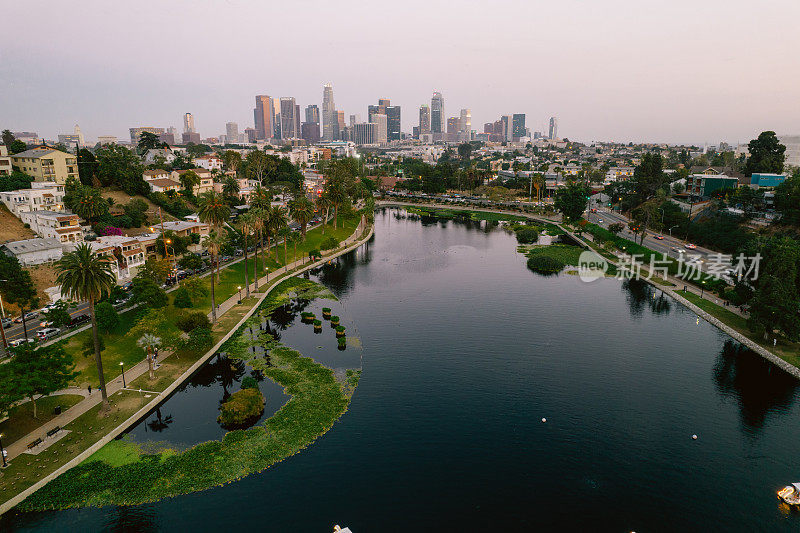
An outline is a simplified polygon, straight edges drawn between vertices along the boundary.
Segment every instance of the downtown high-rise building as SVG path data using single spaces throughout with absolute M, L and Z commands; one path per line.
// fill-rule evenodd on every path
M 336 120 L 335 133 L 335 140 L 348 140 L 342 134 L 346 127 L 345 119 L 345 115 L 344 111 L 336 110 L 335 113 Z
M 254 121 L 257 140 L 263 140 L 272 138 L 274 130 L 273 121 L 273 105 L 272 98 L 267 95 L 256 95 L 256 106 L 254 110 Z
M 368 144 L 373 144 L 377 142 L 375 138 L 375 131 L 376 123 L 357 123 L 352 126 L 352 141 L 357 144 L 361 145 Z
M 526 114 L 512 114 L 512 141 L 519 141 L 521 138 L 526 136 Z
M 323 140 L 328 141 L 335 140 L 338 136 L 338 132 L 339 128 L 338 123 L 338 119 L 335 107 L 332 85 L 329 83 L 324 85 L 323 92 L 322 117 L 323 123 Z
M 385 144 L 388 140 L 388 117 L 384 114 L 373 114 L 370 120 L 370 123 L 374 124 L 374 143 Z
M 460 130 L 460 117 L 451 117 L 447 119 L 447 123 L 446 132 L 449 138 L 455 139 L 458 135 Z
M 512 134 L 513 120 L 510 115 L 503 115 L 500 119 L 503 125 L 502 130 L 503 140 L 508 141 L 512 141 Z
M 307 106 L 305 110 L 305 123 L 320 123 L 320 114 L 319 107 L 313 104 Z
M 387 129 L 387 135 L 388 141 L 400 140 L 402 136 L 401 127 L 401 106 L 390 106 L 386 105 Z
M 556 117 L 551 117 L 549 123 L 549 139 L 554 140 L 558 138 L 558 123 Z
M 226 122 L 226 137 L 227 143 L 232 144 L 239 144 L 239 135 L 238 124 L 235 122 Z
M 419 135 L 428 134 L 431 132 L 431 115 L 429 106 L 425 104 L 420 106 L 419 113 Z
M 470 109 L 461 109 L 460 116 L 460 128 L 459 133 L 460 141 L 467 142 L 471 141 L 471 134 L 472 130 L 471 123 L 471 113 Z
M 444 99 L 441 93 L 438 92 L 434 92 L 431 101 L 431 133 L 438 134 L 445 133 L 446 124 L 446 120 L 444 112 Z
M 298 107 L 294 97 L 280 97 L 280 113 L 281 135 L 281 139 L 291 139 L 299 137 L 299 133 L 297 130 L 297 123 L 296 114 Z
M 194 118 L 192 114 L 187 112 L 183 115 L 184 123 L 184 133 L 192 133 L 196 132 L 195 127 Z

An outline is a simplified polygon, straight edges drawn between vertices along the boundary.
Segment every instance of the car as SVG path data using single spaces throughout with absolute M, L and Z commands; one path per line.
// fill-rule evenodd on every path
M 37 337 L 41 340 L 47 340 L 55 337 L 61 333 L 61 330 L 58 328 L 49 327 L 39 330 L 37 333 Z
M 12 318 L 8 317 L 4 317 L 3 319 L 2 317 L 2 326 L 5 328 L 11 327 L 13 325 L 14 321 Z
M 33 311 L 26 313 L 24 316 L 25 321 L 38 317 L 39 314 L 38 311 Z M 23 318 L 24 317 L 20 316 L 14 319 L 15 324 L 16 323 L 21 323 L 23 322 Z
M 12 347 L 17 347 L 25 343 L 26 339 L 22 338 L 20 339 L 16 339 L 8 342 L 9 346 Z M 33 338 L 28 338 L 27 341 L 29 343 L 33 343 L 37 341 Z
M 662 235 L 655 235 L 655 239 L 660 240 L 664 240 L 664 236 Z
M 696 249 L 696 245 L 690 243 L 686 243 L 684 246 L 685 248 L 690 249 Z
M 671 249 L 672 250 L 679 253 L 683 253 L 684 250 L 683 250 L 677 246 L 672 246 Z
M 46 320 L 41 322 L 40 323 L 40 327 L 45 328 L 51 327 L 53 324 L 53 322 L 51 321 Z
M 65 326 L 68 328 L 73 328 L 85 323 L 89 321 L 90 319 L 89 315 L 81 314 L 82 315 L 77 315 L 72 318 L 70 322 Z
M 603 219 L 598 219 L 599 224 L 600 223 L 603 223 Z

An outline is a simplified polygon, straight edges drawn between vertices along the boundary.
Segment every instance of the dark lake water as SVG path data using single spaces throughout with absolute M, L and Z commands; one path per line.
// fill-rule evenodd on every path
M 219 531 L 225 528 L 285 532 L 329 532 L 336 523 L 350 526 L 355 533 L 403 531 L 798 531 L 800 515 L 782 510 L 774 493 L 783 485 L 800 480 L 798 382 L 738 346 L 685 308 L 645 285 L 605 279 L 586 284 L 570 274 L 542 277 L 528 271 L 512 235 L 486 225 L 411 219 L 395 209 L 377 213 L 375 239 L 318 273 L 318 279 L 335 293 L 363 344 L 363 375 L 347 414 L 309 448 L 266 471 L 219 488 L 138 507 L 112 507 L 10 516 L 0 523 L 7 530 Z M 289 329 L 283 339 L 287 345 L 313 352 L 315 343 Z

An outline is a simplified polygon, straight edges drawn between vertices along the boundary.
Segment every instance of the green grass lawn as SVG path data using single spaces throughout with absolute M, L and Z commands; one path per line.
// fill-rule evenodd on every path
M 53 412 L 55 406 L 61 406 L 63 413 L 82 400 L 83 395 L 69 395 L 58 395 L 41 398 L 36 401 L 37 413 L 37 418 L 33 418 L 33 404 L 29 401 L 11 408 L 7 419 L 0 423 L 0 432 L 2 436 L 4 445 L 9 445 L 56 417 Z
M 533 246 L 527 247 L 525 253 L 528 257 L 539 256 L 547 256 L 558 260 L 566 265 L 578 266 L 579 262 L 579 257 L 584 250 L 580 247 L 564 244 L 551 244 L 553 245 Z

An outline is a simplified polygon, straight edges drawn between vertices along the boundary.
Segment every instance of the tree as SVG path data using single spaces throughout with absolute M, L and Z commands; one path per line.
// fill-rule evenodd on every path
M 244 278 L 246 294 L 246 298 L 250 296 L 249 283 L 248 260 L 248 236 L 252 233 L 255 223 L 255 219 L 252 212 L 249 212 L 239 216 L 238 220 L 240 233 L 243 238 L 244 262 Z
M 75 250 L 63 256 L 57 263 L 57 282 L 61 287 L 61 294 L 70 299 L 88 302 L 89 306 L 95 350 L 95 359 L 102 399 L 102 411 L 107 411 L 109 407 L 103 370 L 95 304 L 111 291 L 116 282 L 116 278 L 112 270 L 111 258 L 97 256 L 92 250 L 90 244 L 82 243 L 77 246 Z
M 15 138 L 12 132 L 8 129 L 4 129 L 2 132 L 2 144 L 6 146 L 8 148 L 15 139 Z
M 194 196 L 194 187 L 200 184 L 201 180 L 197 173 L 192 170 L 188 170 L 181 173 L 179 177 L 180 182 L 183 188 L 187 195 Z
M 580 219 L 587 206 L 590 190 L 585 185 L 578 183 L 570 183 L 565 187 L 557 191 L 554 206 L 556 210 L 560 211 L 565 218 L 570 221 L 576 221 Z
M 137 147 L 140 154 L 145 154 L 148 150 L 161 148 L 163 144 L 160 140 L 158 135 L 154 133 L 145 131 L 141 133 L 137 145 Z
M 36 289 L 29 272 L 22 268 L 18 260 L 14 257 L 0 254 L 0 279 L 4 280 L 0 285 L 0 293 L 6 303 L 10 303 L 19 306 L 22 318 L 23 330 L 25 339 L 28 340 L 27 322 L 25 317 L 26 311 L 38 306 L 38 299 Z
M 132 303 L 140 305 L 146 308 L 161 308 L 167 306 L 169 302 L 168 296 L 161 286 L 148 277 L 138 275 L 131 281 Z
M 745 175 L 750 176 L 754 173 L 781 173 L 784 168 L 785 153 L 786 147 L 780 143 L 774 131 L 764 131 L 759 135 L 757 139 L 751 140 L 749 144 L 749 156 L 746 162 L 745 169 Z
M 103 198 L 100 190 L 95 188 L 83 185 L 79 183 L 74 183 L 74 189 L 67 185 L 67 193 L 64 198 L 65 204 L 76 214 L 80 217 L 90 222 L 96 221 L 109 213 L 109 203 Z
M 92 152 L 85 148 L 78 149 L 77 158 L 77 162 L 80 182 L 85 185 L 90 186 L 95 185 L 95 180 L 97 180 L 97 175 L 99 168 L 99 164 L 96 158 Z
M 171 270 L 170 262 L 164 259 L 148 258 L 143 266 L 139 268 L 136 277 L 140 277 L 149 279 L 159 286 L 164 284 Z
M 233 176 L 225 176 L 223 184 L 223 194 L 228 198 L 238 201 L 239 199 L 240 188 L 238 179 Z
M 197 255 L 193 253 L 185 253 L 178 261 L 178 266 L 182 269 L 187 269 L 194 270 L 202 268 L 204 263 L 202 259 Z
M 191 308 L 193 305 L 192 299 L 188 291 L 185 287 L 179 287 L 175 292 L 173 301 L 173 305 L 177 308 Z
M 796 170 L 793 174 L 777 187 L 774 194 L 774 203 L 776 211 L 781 215 L 780 222 L 788 225 L 800 226 L 800 170 Z
M 459 157 L 463 160 L 465 164 L 469 163 L 471 153 L 473 148 L 471 143 L 463 143 L 458 146 L 458 151 Z
M 36 396 L 46 396 L 68 386 L 70 382 L 79 373 L 73 372 L 74 364 L 71 357 L 66 353 L 60 343 L 37 347 L 24 343 L 13 350 L 13 358 L 4 366 L 8 366 L 8 374 L 3 376 L 3 387 L 13 387 L 14 395 L 29 398 L 33 406 L 33 417 L 37 418 Z
M 246 171 L 249 178 L 256 180 L 262 183 L 268 174 L 273 171 L 277 166 L 274 160 L 269 157 L 263 152 L 259 150 L 254 150 L 247 154 L 245 159 L 246 165 Z
M 150 333 L 146 333 L 138 339 L 137 344 L 141 347 L 145 349 L 148 363 L 149 379 L 154 379 L 154 354 L 161 345 L 161 339 L 158 337 Z
M 11 155 L 23 152 L 27 150 L 27 144 L 23 141 L 15 139 L 8 146 L 8 151 Z
M 285 208 L 278 206 L 271 207 L 271 212 L 269 218 L 270 233 L 275 237 L 276 241 L 274 257 L 277 263 L 277 239 L 282 229 L 288 225 L 288 216 L 287 211 Z
M 291 201 L 290 201 L 288 205 L 291 216 L 301 227 L 301 233 L 305 238 L 308 223 L 310 222 L 314 215 L 314 204 L 301 192 Z
M 237 174 L 242 165 L 242 157 L 240 153 L 236 151 L 232 150 L 228 150 L 223 153 L 222 158 L 226 169 L 236 172 Z
M 68 311 L 68 305 L 62 300 L 58 300 L 50 310 L 42 313 L 43 317 L 54 326 L 52 327 L 60 328 L 64 327 L 71 322 L 72 318 Z
M 322 231 L 320 232 L 324 235 L 325 231 L 325 227 L 328 221 L 329 215 L 329 211 L 332 207 L 332 203 L 326 194 L 323 194 L 316 199 L 316 204 L 317 210 L 324 213 L 324 215 L 321 226 Z
M 219 268 L 218 257 L 219 250 L 224 240 L 224 236 L 221 232 L 220 229 L 227 221 L 230 216 L 230 209 L 225 203 L 219 194 L 212 190 L 200 195 L 199 202 L 198 216 L 201 222 L 212 225 L 212 230 L 209 235 L 205 240 L 205 245 L 211 256 L 212 266 L 211 282 L 212 322 L 216 322 L 217 316 L 216 312 L 215 293 L 214 267 L 216 262 L 217 268 Z M 220 278 L 217 274 L 217 282 Z
M 103 329 L 105 333 L 110 333 L 119 325 L 119 316 L 113 305 L 107 301 L 97 303 L 96 307 L 97 323 L 99 328 Z
M 750 316 L 747 324 L 753 332 L 763 332 L 765 340 L 775 329 L 794 342 L 800 337 L 800 316 L 797 311 L 800 307 L 800 244 L 792 238 L 784 236 L 777 236 L 756 245 L 763 258 L 760 265 L 758 278 L 752 281 L 753 296 L 750 302 Z
M 621 223 L 613 223 L 608 226 L 608 231 L 615 235 L 619 234 L 624 228 L 624 225 Z
M 95 153 L 99 164 L 98 177 L 102 186 L 116 186 L 129 194 L 148 194 L 149 186 L 143 179 L 143 166 L 135 153 L 122 146 L 116 144 L 102 145 Z
M 187 313 L 179 317 L 176 321 L 176 326 L 183 332 L 188 333 L 197 328 L 203 328 L 210 329 L 211 325 L 205 313 L 201 311 Z

